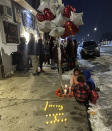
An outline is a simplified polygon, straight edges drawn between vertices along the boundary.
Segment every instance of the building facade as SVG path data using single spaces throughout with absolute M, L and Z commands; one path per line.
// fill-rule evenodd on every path
M 40 4 L 40 0 L 26 0 L 36 11 L 37 9 Z
M 28 3 L 23 0 L 19 0 L 20 3 L 15 2 L 12 0 L 0 0 L 0 37 L 0 76 L 2 76 L 6 77 L 11 75 L 14 74 L 14 68 L 15 70 L 12 60 L 12 53 L 17 52 L 17 48 L 20 43 L 20 37 L 25 37 L 26 41 L 26 45 L 29 42 L 30 38 L 30 33 L 32 33 L 34 35 L 35 39 L 38 39 L 39 35 L 36 18 L 36 13 L 37 13 Z

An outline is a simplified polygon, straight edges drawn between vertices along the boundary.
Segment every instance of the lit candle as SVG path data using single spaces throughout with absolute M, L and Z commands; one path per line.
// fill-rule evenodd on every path
M 45 116 L 48 117 L 48 115 Z
M 65 120 L 61 119 L 61 123 L 62 122 Z
M 51 117 L 51 114 L 49 114 L 49 117 Z
M 56 113 L 56 116 L 58 116 L 58 113 Z
M 59 118 L 57 121 L 58 122 L 60 122 Z
M 49 124 L 48 120 L 46 123 L 47 124 Z
M 55 106 L 58 107 L 58 105 Z
M 67 118 L 65 118 L 64 120 L 66 123 L 67 119 Z
M 48 101 L 46 101 L 46 105 L 45 106 L 44 111 L 46 111 L 48 106 Z
M 61 114 L 64 115 L 64 113 Z
M 51 125 L 53 122 L 54 121 L 50 121 Z

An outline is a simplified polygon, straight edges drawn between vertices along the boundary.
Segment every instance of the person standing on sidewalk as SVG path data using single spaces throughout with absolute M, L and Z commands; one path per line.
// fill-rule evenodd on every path
M 77 64 L 77 54 L 78 44 L 76 40 L 73 40 L 73 44 L 74 56 L 74 62 L 75 62 L 74 66 L 78 65 Z
M 67 40 L 66 52 L 67 54 L 68 59 L 67 57 L 68 67 L 69 69 L 73 69 L 75 64 L 74 58 L 75 54 L 72 41 L 69 37 Z
M 32 61 L 32 71 L 33 75 L 38 75 L 39 74 L 38 71 L 38 63 L 37 50 L 37 42 L 36 44 L 34 36 L 31 32 L 30 36 L 30 40 L 28 44 L 28 54 L 30 57 Z
M 45 64 L 48 63 L 46 64 L 50 64 L 50 50 L 49 41 L 47 39 L 45 42 L 45 48 L 44 46 L 45 52 Z
M 37 56 L 39 56 L 39 62 L 40 68 L 40 72 L 44 72 L 43 68 L 43 64 L 45 56 L 45 51 L 44 46 L 42 40 L 43 39 L 39 39 L 37 45 Z

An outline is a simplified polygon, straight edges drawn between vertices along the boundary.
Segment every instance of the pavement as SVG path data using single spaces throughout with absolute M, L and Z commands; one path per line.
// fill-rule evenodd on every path
M 58 98 L 55 94 L 56 89 L 60 87 L 59 81 L 58 78 L 58 74 L 56 70 L 52 70 L 49 68 L 47 68 L 45 73 L 42 73 L 38 76 L 32 76 L 31 73 L 16 73 L 13 77 L 5 79 L 6 80 L 0 80 L 0 131 L 88 131 L 90 130 L 88 122 L 87 112 L 85 106 L 81 105 L 76 102 L 74 98 Z M 70 81 L 66 80 L 63 82 L 67 83 Z

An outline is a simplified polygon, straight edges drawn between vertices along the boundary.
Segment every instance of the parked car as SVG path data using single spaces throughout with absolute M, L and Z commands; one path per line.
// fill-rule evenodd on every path
M 98 45 L 95 41 L 86 41 L 88 42 L 84 42 L 82 46 L 81 53 L 81 57 L 83 58 L 96 57 L 100 57 L 100 49 Z

